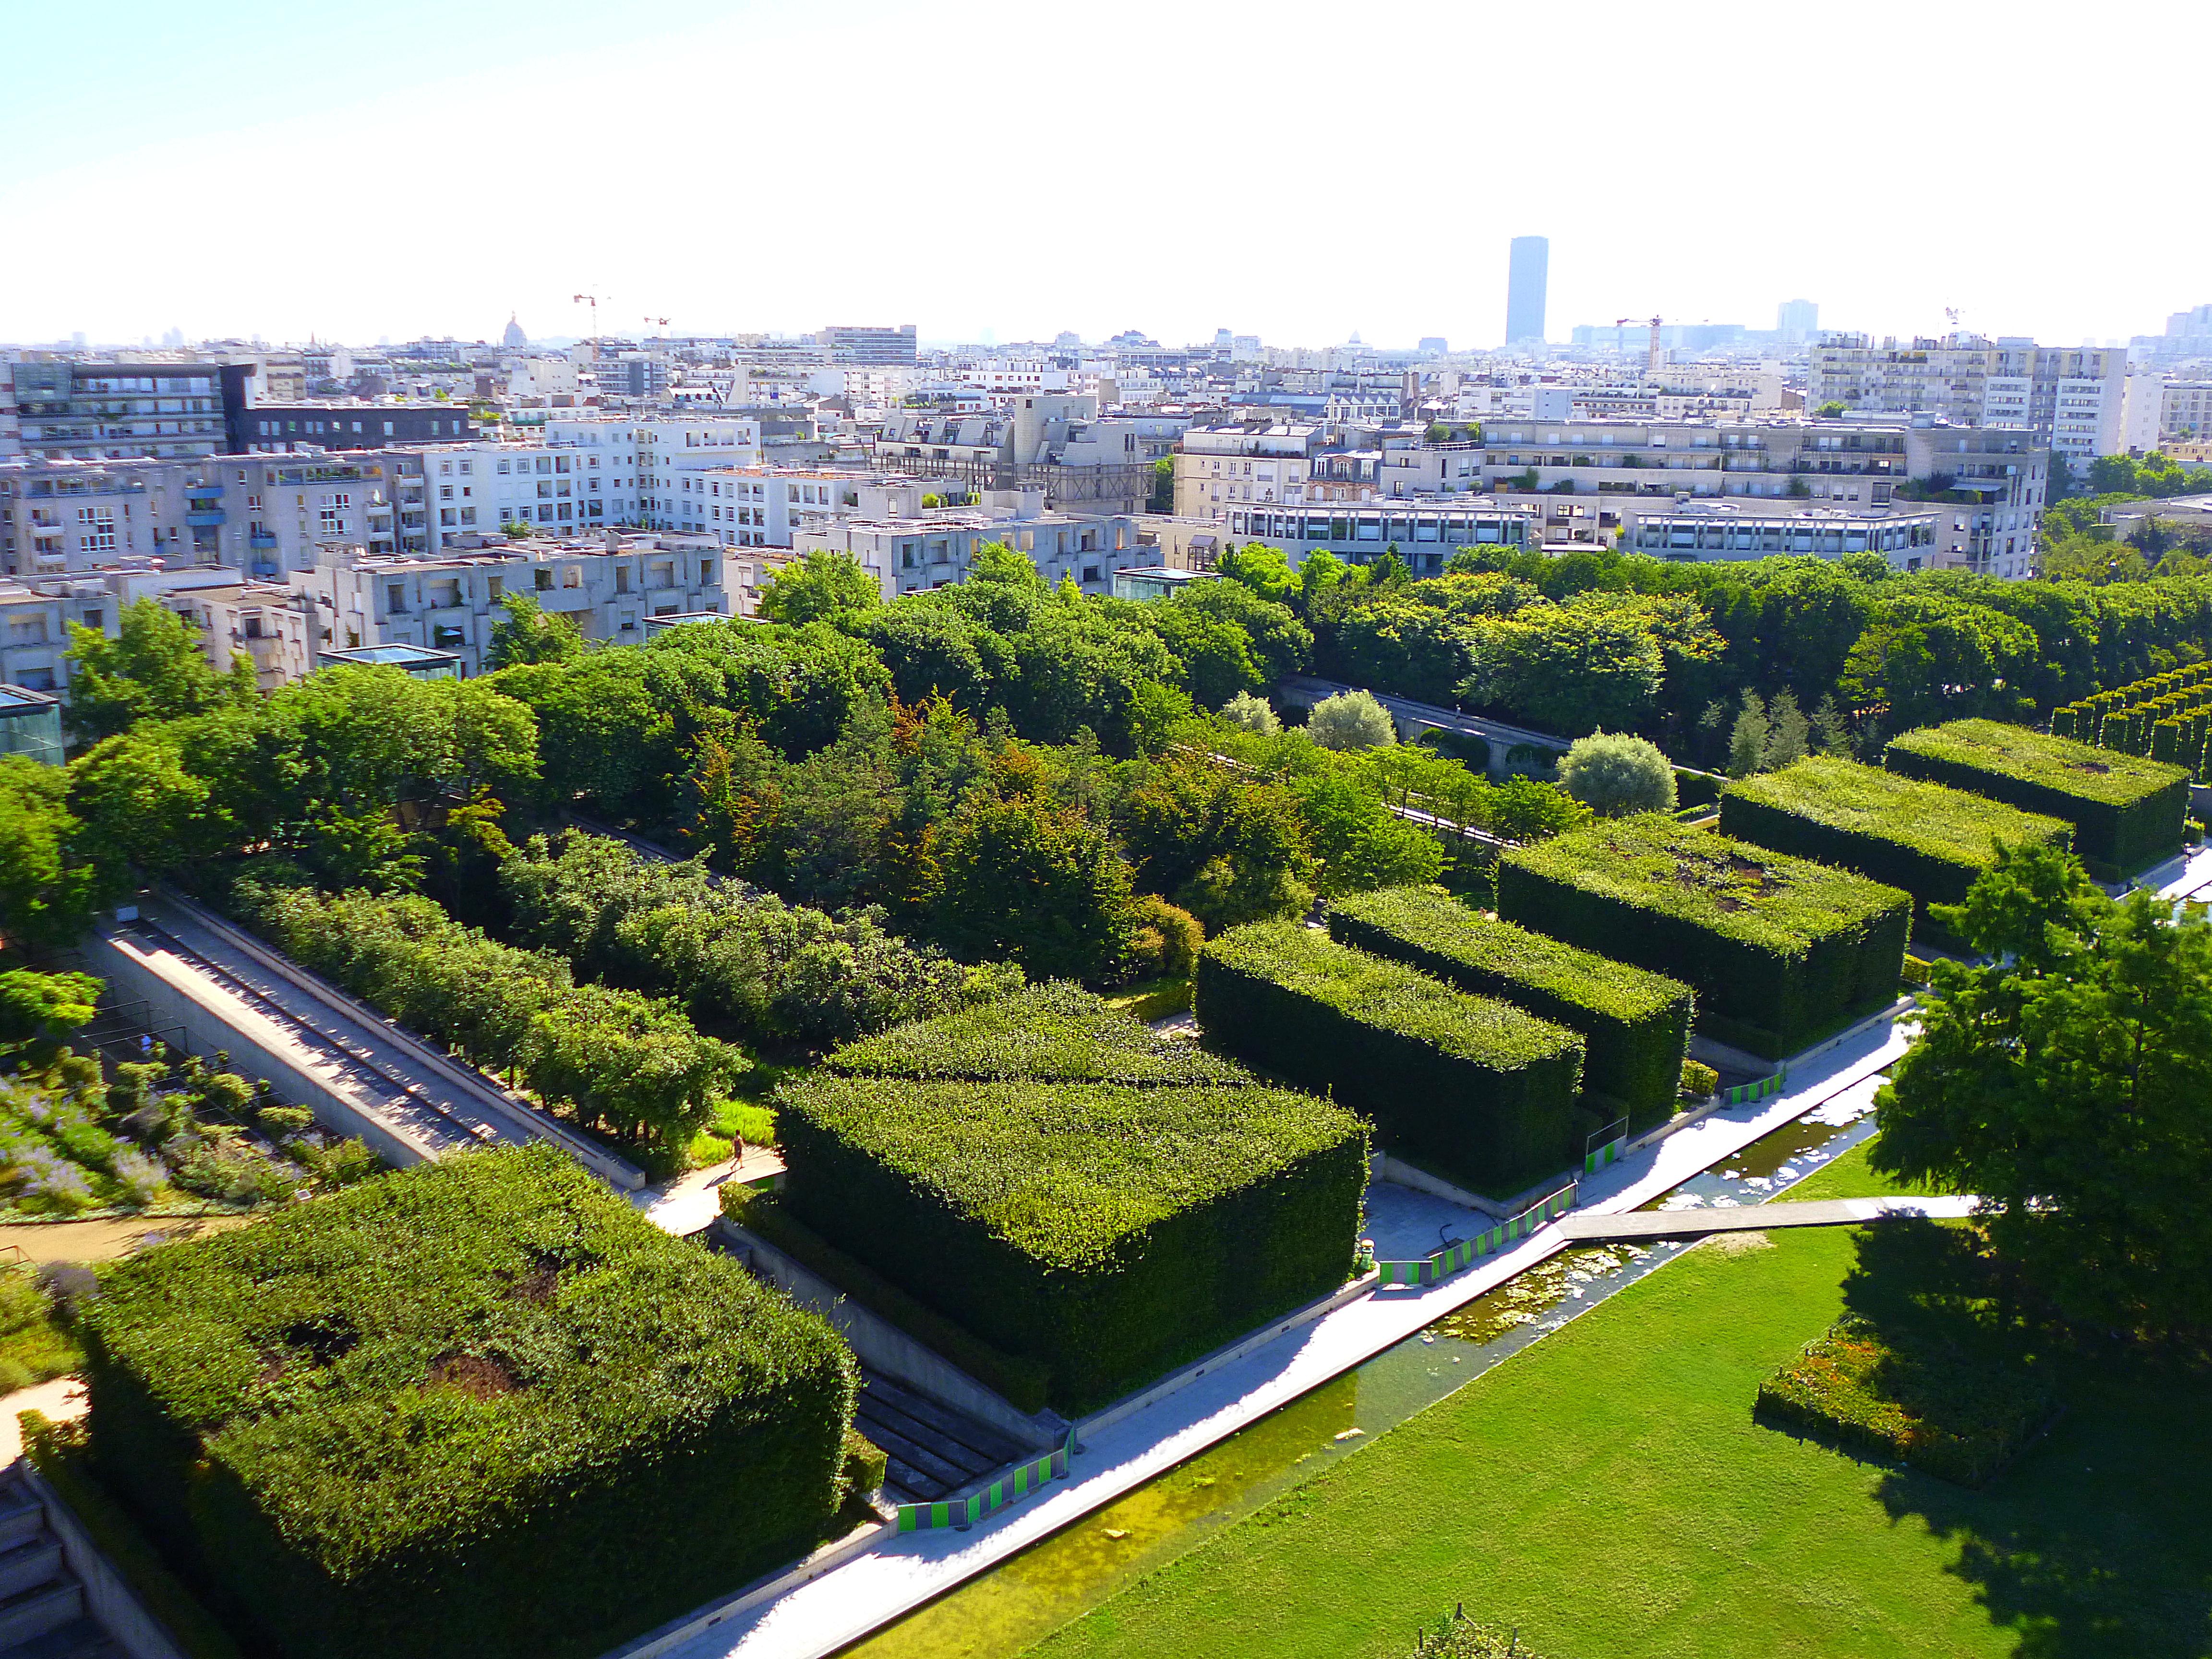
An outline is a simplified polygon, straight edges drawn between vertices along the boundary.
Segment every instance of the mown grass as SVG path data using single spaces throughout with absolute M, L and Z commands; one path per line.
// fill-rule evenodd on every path
M 2203 1378 L 2083 1374 L 2066 1380 L 2069 1415 L 2047 1438 L 1980 1492 L 1877 1465 L 1755 1424 L 1751 1409 L 1759 1382 L 1835 1320 L 1867 1273 L 1852 1229 L 1771 1234 L 1771 1247 L 1708 1244 L 1620 1293 L 1527 1352 L 1038 1644 L 1041 1659 L 1263 1654 L 1285 1659 L 1399 1659 L 1418 1626 L 1462 1601 L 1471 1616 L 1516 1627 L 1538 1651 L 1587 1659 L 1879 1659 L 1882 1656 L 2015 1656 L 2019 1659 L 2197 1659 L 2212 1651 L 2212 1528 L 2203 1522 L 2212 1455 L 2199 1428 L 2212 1391 Z M 1885 1190 L 1853 1153 L 1790 1194 L 1795 1199 Z

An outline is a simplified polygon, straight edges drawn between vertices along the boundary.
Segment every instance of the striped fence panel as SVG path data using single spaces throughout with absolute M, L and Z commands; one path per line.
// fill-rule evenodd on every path
M 899 1533 L 970 1526 L 999 1510 L 1067 1475 L 1069 1457 L 1074 1444 L 1074 1431 L 1071 1428 L 1062 1443 L 1048 1453 L 1010 1471 L 984 1490 L 963 1498 L 896 1506 L 896 1529 Z
M 1628 1121 L 1624 1116 L 1604 1127 L 1586 1139 L 1586 1150 L 1582 1173 L 1587 1176 L 1616 1161 L 1626 1149 L 1628 1132 Z
M 1378 1261 L 1379 1285 L 1429 1285 L 1456 1273 L 1473 1261 L 1522 1239 L 1573 1208 L 1578 1185 L 1571 1182 L 1530 1207 L 1472 1238 L 1458 1242 L 1422 1260 L 1404 1261 Z
M 1731 1086 L 1723 1091 L 1726 1104 L 1737 1105 L 1753 1103 L 1781 1092 L 1786 1085 L 1786 1067 L 1771 1076 L 1747 1084 Z

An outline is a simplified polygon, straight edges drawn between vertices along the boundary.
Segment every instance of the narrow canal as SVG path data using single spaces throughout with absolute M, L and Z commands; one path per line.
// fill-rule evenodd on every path
M 1610 1244 L 1565 1251 L 1135 1491 L 848 1649 L 840 1659 L 1007 1659 L 1133 1583 L 1308 1480 L 1688 1248 L 1668 1242 L 1651 1248 Z M 1784 1126 L 1654 1200 L 1650 1209 L 1753 1204 L 1769 1200 L 1874 1133 L 1869 1087 Z

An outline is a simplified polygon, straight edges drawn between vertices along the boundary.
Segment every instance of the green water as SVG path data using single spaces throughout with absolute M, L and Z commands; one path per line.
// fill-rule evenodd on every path
M 1680 1252 L 1679 1244 L 1596 1246 L 1565 1251 L 1439 1319 L 1437 1322 L 1096 1512 L 843 1651 L 841 1659 L 1007 1659 L 1399 1424 Z M 1731 1179 L 1708 1173 L 1684 1184 L 1690 1190 L 1739 1191 L 1752 1202 L 1773 1194 L 1737 1187 L 1743 1176 L 1766 1176 L 1815 1147 L 1831 1155 L 1864 1137 L 1871 1122 L 1840 1127 L 1797 1121 L 1723 1162 Z

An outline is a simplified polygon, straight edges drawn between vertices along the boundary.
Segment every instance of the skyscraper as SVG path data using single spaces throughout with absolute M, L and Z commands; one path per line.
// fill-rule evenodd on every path
M 1818 330 L 1819 307 L 1817 303 L 1802 298 L 1782 302 L 1778 308 L 1778 330 L 1783 343 L 1794 345 L 1808 343 Z
M 1548 261 L 1548 239 L 1540 236 L 1516 237 L 1510 243 L 1505 343 L 1513 345 L 1528 342 L 1541 343 L 1544 339 Z

